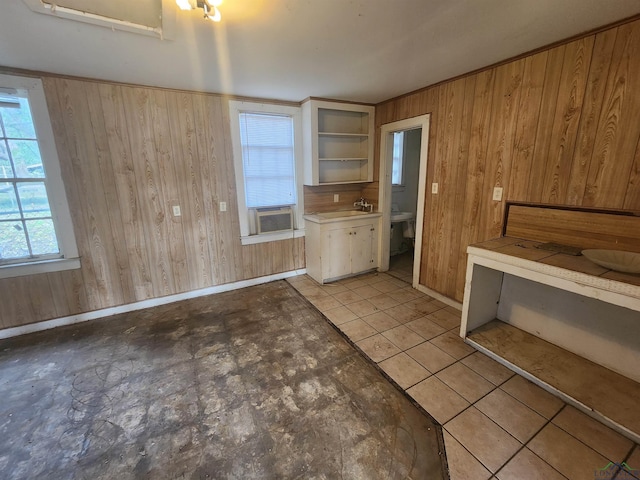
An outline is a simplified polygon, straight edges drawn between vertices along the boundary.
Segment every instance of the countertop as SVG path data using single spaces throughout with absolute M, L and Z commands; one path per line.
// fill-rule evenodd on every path
M 367 212 L 351 210 L 344 211 L 322 212 L 304 215 L 304 219 L 314 223 L 324 224 L 325 223 L 340 222 L 374 218 L 378 218 L 382 216 L 382 212 Z
M 559 268 L 592 276 L 636 286 L 640 286 L 640 275 L 613 271 L 595 264 L 582 255 L 576 256 L 536 248 L 543 243 L 514 237 L 501 237 L 469 246 L 469 254 L 482 254 L 482 250 L 508 255 L 540 264 Z

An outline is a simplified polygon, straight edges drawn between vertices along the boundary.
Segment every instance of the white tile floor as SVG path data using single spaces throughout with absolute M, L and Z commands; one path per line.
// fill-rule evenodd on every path
M 555 479 L 623 479 L 640 478 L 640 447 L 624 437 L 568 405 L 464 343 L 459 336 L 461 312 L 411 288 L 411 262 L 405 257 L 391 262 L 392 268 L 388 273 L 367 274 L 322 286 L 307 276 L 292 277 L 289 282 L 325 315 L 359 350 L 379 367 L 443 427 L 448 463 L 452 480 L 498 479 L 502 480 Z M 626 463 L 627 467 L 622 472 L 616 464 L 603 471 L 610 462 L 614 464 Z

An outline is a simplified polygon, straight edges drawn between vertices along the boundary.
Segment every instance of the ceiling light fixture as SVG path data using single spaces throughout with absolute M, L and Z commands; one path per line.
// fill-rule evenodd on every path
M 221 19 L 221 14 L 217 7 L 222 4 L 222 0 L 176 0 L 176 3 L 180 9 L 185 10 L 190 10 L 198 8 L 202 8 L 204 12 L 204 17 L 218 23 Z

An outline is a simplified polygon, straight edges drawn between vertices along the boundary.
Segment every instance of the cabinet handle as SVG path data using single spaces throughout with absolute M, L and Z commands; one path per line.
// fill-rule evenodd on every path
M 375 228 L 371 228 L 370 231 L 375 231 Z
M 357 235 L 357 232 L 353 232 L 353 235 Z

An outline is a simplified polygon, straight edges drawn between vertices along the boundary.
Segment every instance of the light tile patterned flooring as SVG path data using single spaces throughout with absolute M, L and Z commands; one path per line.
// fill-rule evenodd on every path
M 640 447 L 621 435 L 587 416 L 464 343 L 459 336 L 461 312 L 411 288 L 411 261 L 394 261 L 390 273 L 371 273 L 321 286 L 306 275 L 290 278 L 289 282 L 351 340 L 362 353 L 375 363 L 402 389 L 443 426 L 446 452 L 452 480 L 497 479 L 501 480 L 566 479 L 576 480 L 640 478 Z M 610 463 L 620 464 L 624 461 L 634 472 L 622 471 L 615 464 L 606 471 L 599 471 Z

